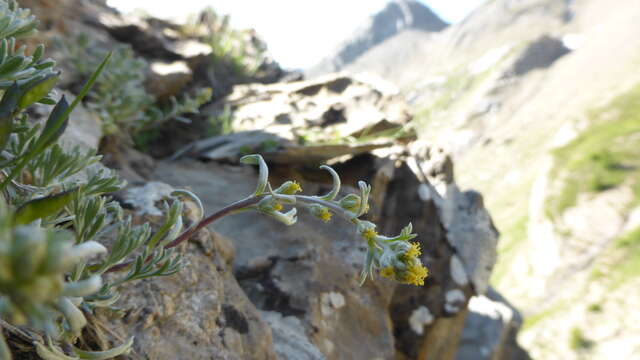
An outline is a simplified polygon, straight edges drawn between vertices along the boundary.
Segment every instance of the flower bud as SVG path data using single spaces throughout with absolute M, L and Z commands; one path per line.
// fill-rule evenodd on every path
M 269 213 L 282 210 L 283 206 L 272 196 L 266 196 L 259 202 L 257 206 L 259 211 L 266 213 Z
M 278 194 L 290 195 L 294 195 L 297 193 L 302 191 L 302 189 L 300 185 L 295 181 L 287 181 L 273 191 Z
M 289 226 L 295 224 L 297 221 L 297 210 L 298 209 L 294 208 L 292 209 L 286 213 L 282 213 L 278 211 L 275 211 L 268 214 L 273 217 L 277 220 L 283 222 L 284 224 Z
M 361 200 L 359 196 L 354 194 L 348 194 L 340 200 L 339 201 L 339 206 L 347 211 L 351 212 L 355 215 L 360 207 Z

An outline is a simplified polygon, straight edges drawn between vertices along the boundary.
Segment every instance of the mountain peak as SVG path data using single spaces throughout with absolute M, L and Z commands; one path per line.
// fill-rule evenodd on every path
M 338 71 L 353 62 L 371 48 L 396 35 L 406 30 L 415 30 L 427 32 L 439 32 L 449 25 L 441 19 L 426 5 L 416 0 L 392 0 L 381 10 L 372 16 L 356 30 L 352 36 L 341 44 L 333 54 L 323 60 L 308 72 L 313 75 Z
M 426 5 L 421 2 L 414 0 L 392 0 L 387 4 L 383 10 L 373 16 L 374 18 L 383 23 L 393 19 L 401 21 L 397 24 L 399 29 L 411 28 L 431 32 L 436 32 L 445 28 L 448 24 L 441 19 Z

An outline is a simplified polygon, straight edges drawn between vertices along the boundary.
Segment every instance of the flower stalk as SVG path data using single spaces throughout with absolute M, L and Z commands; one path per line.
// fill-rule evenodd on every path
M 357 234 L 367 243 L 368 249 L 364 267 L 361 273 L 361 284 L 378 269 L 381 276 L 406 284 L 422 285 L 429 272 L 419 259 L 421 251 L 418 243 L 409 241 L 418 235 L 412 233 L 412 224 L 407 225 L 398 236 L 390 237 L 380 235 L 375 231 L 376 225 L 358 218 L 366 214 L 369 208 L 368 198 L 372 188 L 362 180 L 358 183 L 360 195 L 350 194 L 336 201 L 341 184 L 338 174 L 327 165 L 320 167 L 330 172 L 333 179 L 333 186 L 330 192 L 323 196 L 296 195 L 302 190 L 297 182 L 287 181 L 274 191 L 268 181 L 268 168 L 263 158 L 259 155 L 247 155 L 240 160 L 244 163 L 259 166 L 258 184 L 255 191 L 251 196 L 226 206 L 195 224 L 173 240 L 164 245 L 164 249 L 174 248 L 190 238 L 200 230 L 225 216 L 247 210 L 255 210 L 270 216 L 288 225 L 293 225 L 297 220 L 297 206 L 304 206 L 315 216 L 325 222 L 329 222 L 333 213 L 355 225 Z M 108 269 L 107 272 L 121 271 L 131 266 L 131 262 L 116 265 Z M 281 211 L 287 206 L 292 206 L 287 213 Z

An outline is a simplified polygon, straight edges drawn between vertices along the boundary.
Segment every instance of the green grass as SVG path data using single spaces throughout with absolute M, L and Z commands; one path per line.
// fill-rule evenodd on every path
M 587 350 L 591 349 L 594 345 L 593 341 L 586 338 L 583 333 L 579 328 L 573 328 L 570 333 L 569 346 L 573 351 Z
M 639 227 L 617 239 L 614 245 L 614 249 L 619 255 L 615 265 L 611 270 L 611 274 L 609 276 L 611 279 L 614 287 L 617 287 L 630 279 L 640 276 L 640 227 Z
M 560 183 L 560 187 L 547 201 L 547 213 L 550 218 L 557 218 L 568 208 L 576 204 L 579 195 L 583 193 L 597 193 L 626 183 L 633 187 L 635 194 L 634 204 L 640 203 L 640 86 L 637 86 L 628 92 L 616 98 L 605 107 L 592 111 L 590 115 L 590 126 L 568 145 L 554 150 L 555 164 L 550 177 Z
M 597 303 L 594 303 L 588 306 L 588 311 L 592 313 L 601 313 L 603 310 L 601 305 Z
M 611 292 L 630 280 L 640 276 L 640 227 L 639 227 L 617 238 L 601 257 L 609 259 L 605 264 L 595 265 L 591 271 L 590 280 L 600 282 L 608 285 Z

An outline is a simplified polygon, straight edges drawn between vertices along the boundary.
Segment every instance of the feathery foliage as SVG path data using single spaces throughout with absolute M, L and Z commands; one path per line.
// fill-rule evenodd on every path
M 201 12 L 197 19 L 193 19 L 181 29 L 188 36 L 197 38 L 204 43 L 209 45 L 211 49 L 211 56 L 214 63 L 223 63 L 229 66 L 234 75 L 248 77 L 255 76 L 266 58 L 266 47 L 262 41 L 256 37 L 252 30 L 238 30 L 233 28 L 230 24 L 230 19 L 229 15 L 219 15 L 213 8 L 209 7 Z
M 145 90 L 145 75 L 148 65 L 145 60 L 136 56 L 130 46 L 120 45 L 114 49 L 111 61 L 105 72 L 97 81 L 95 91 L 89 95 L 89 108 L 98 114 L 102 121 L 103 133 L 108 134 L 130 134 L 134 136 L 157 128 L 167 121 L 176 120 L 189 123 L 189 119 L 183 116 L 188 113 L 197 114 L 199 107 L 210 100 L 213 92 L 210 88 L 199 89 L 192 95 L 185 95 L 180 100 L 172 96 L 166 104 L 160 104 L 156 98 Z M 61 42 L 75 70 L 82 76 L 87 78 L 108 52 L 89 39 L 85 33 L 71 41 Z
M 110 170 L 100 167 L 94 150 L 68 149 L 56 143 L 67 127 L 69 114 L 98 80 L 108 61 L 109 55 L 99 64 L 73 103 L 69 104 L 65 97 L 55 100 L 52 91 L 58 79 L 54 61 L 43 58 L 44 46 L 40 45 L 28 55 L 26 47 L 16 48 L 16 37 L 31 35 L 37 24 L 36 19 L 14 1 L 0 0 L 0 85 L 2 92 L 0 102 L 0 288 L 0 315 L 10 323 L 42 331 L 48 341 L 37 343 L 37 353 L 44 358 L 95 358 L 96 354 L 79 349 L 73 354 L 63 353 L 57 343 L 73 344 L 87 322 L 83 312 L 101 306 L 109 306 L 118 299 L 117 286 L 125 282 L 147 277 L 169 275 L 178 271 L 181 265 L 180 258 L 161 246 L 176 237 L 182 226 L 181 215 L 182 203 L 176 200 L 169 206 L 164 231 L 153 234 L 148 224 L 134 226 L 129 217 L 124 216 L 120 206 L 105 195 L 121 188 L 123 184 Z M 32 120 L 24 110 L 38 102 L 55 105 L 43 123 Z M 131 267 L 128 272 L 110 282 L 103 281 L 101 274 L 122 262 L 130 260 L 142 265 Z M 11 359 L 9 348 L 0 334 L 0 359 Z M 127 352 L 131 341 L 108 351 L 109 358 Z M 116 238 L 110 253 L 99 240 L 108 237 Z M 96 259 L 99 254 L 107 255 Z

